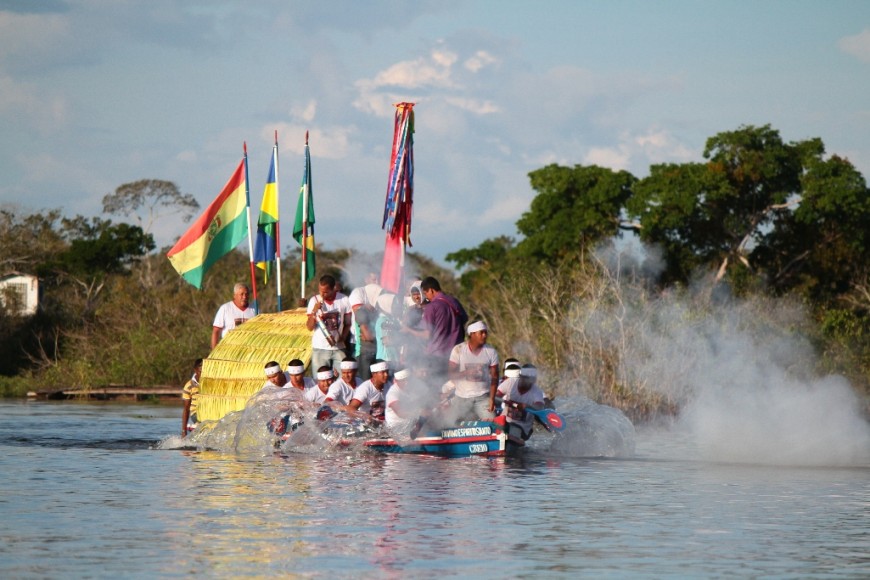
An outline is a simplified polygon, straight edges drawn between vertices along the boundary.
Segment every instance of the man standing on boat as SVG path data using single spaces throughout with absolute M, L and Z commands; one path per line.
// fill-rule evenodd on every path
M 312 297 L 308 303 L 306 327 L 312 332 L 312 353 L 311 362 L 312 376 L 322 366 L 326 365 L 334 369 L 345 357 L 343 347 L 350 331 L 351 317 L 352 310 L 347 296 L 337 291 L 335 278 L 330 275 L 322 275 L 319 281 L 319 293 Z
M 227 332 L 239 326 L 248 320 L 254 317 L 256 313 L 249 305 L 249 289 L 244 283 L 238 283 L 234 285 L 233 296 L 233 300 L 222 305 L 217 312 L 213 324 L 213 330 L 211 340 L 211 348 L 214 349 Z
M 365 285 L 352 290 L 349 296 L 349 301 L 353 314 L 353 326 L 355 337 L 355 345 L 353 355 L 361 364 L 360 375 L 363 380 L 369 380 L 369 366 L 376 357 L 377 347 L 376 342 L 375 323 L 378 317 L 377 302 L 380 295 L 383 291 L 382 287 L 377 283 L 378 275 L 372 272 L 368 274 L 365 280 Z
M 489 420 L 493 418 L 495 406 L 494 400 L 499 378 L 498 373 L 499 362 L 497 351 L 487 343 L 488 331 L 486 324 L 478 320 L 468 326 L 468 339 L 454 347 L 450 353 L 448 371 L 450 380 L 455 384 L 455 395 L 451 405 L 451 413 L 459 420 Z
M 405 327 L 405 331 L 415 336 L 426 339 L 427 343 L 424 350 L 427 365 L 434 382 L 440 384 L 446 380 L 448 360 L 453 347 L 463 341 L 465 324 L 469 321 L 466 312 L 457 299 L 443 292 L 438 281 L 432 276 L 425 278 L 420 285 L 421 290 L 428 303 L 423 312 L 423 330 L 416 330 Z M 421 361 L 405 361 L 414 366 Z

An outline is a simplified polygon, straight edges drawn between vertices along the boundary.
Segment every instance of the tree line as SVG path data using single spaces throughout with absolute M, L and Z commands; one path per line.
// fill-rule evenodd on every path
M 820 138 L 787 143 L 771 126 L 745 126 L 709 138 L 702 153 L 703 161 L 652 165 L 646 178 L 598 166 L 547 166 L 529 173 L 534 199 L 516 223 L 517 237 L 499 236 L 445 257 L 462 273 L 457 277 L 422 254 L 410 254 L 413 271 L 434 275 L 477 316 L 485 318 L 493 330 L 491 339 L 505 356 L 516 355 L 551 370 L 554 377 L 584 385 L 585 394 L 644 416 L 672 411 L 676 402 L 639 384 L 621 366 L 631 329 L 621 327 L 623 342 L 606 340 L 589 325 L 619 326 L 619 308 L 650 309 L 662 295 L 691 294 L 700 317 L 725 296 L 764 303 L 799 303 L 809 314 L 808 323 L 783 331 L 803 333 L 821 354 L 818 371 L 844 373 L 866 394 L 870 369 L 867 317 L 870 304 L 870 192 L 863 177 L 847 159 L 826 153 Z M 110 384 L 183 384 L 193 359 L 207 355 L 209 329 L 217 306 L 229 299 L 232 284 L 247 277 L 247 255 L 234 251 L 209 271 L 202 292 L 186 284 L 169 265 L 164 248 L 157 252 L 149 228 L 166 213 L 194 216 L 200 208 L 192 195 L 180 193 L 172 182 L 144 180 L 123 185 L 103 199 L 104 218 L 64 217 L 58 209 L 29 214 L 10 206 L 0 209 L 0 261 L 3 273 L 35 273 L 43 289 L 38 314 L 24 319 L 4 309 L 0 326 L 0 386 L 7 395 L 44 385 L 95 386 Z M 359 257 L 354 250 L 317 248 L 319 274 L 332 273 L 347 288 L 360 281 L 347 279 L 346 263 Z M 615 266 L 602 256 L 628 242 L 643 244 L 644 260 Z M 281 264 L 284 288 L 297 287 L 299 262 L 293 247 Z M 274 290 L 260 290 L 262 311 L 275 311 Z M 698 302 L 697 288 L 705 288 L 705 300 Z M 759 319 L 771 308 L 761 307 Z

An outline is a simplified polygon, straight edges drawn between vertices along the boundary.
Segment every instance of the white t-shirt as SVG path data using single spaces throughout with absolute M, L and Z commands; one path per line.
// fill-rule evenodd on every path
M 323 404 L 326 398 L 326 394 L 322 392 L 318 386 L 314 386 L 305 390 L 303 394 L 303 398 L 307 401 L 317 404 Z
M 243 310 L 239 308 L 231 301 L 222 305 L 218 310 L 214 319 L 213 326 L 222 329 L 221 334 L 221 339 L 225 336 L 227 332 L 239 326 L 256 315 L 255 311 L 250 307 Z
M 385 397 L 388 391 L 389 385 L 385 385 L 382 390 L 378 390 L 374 385 L 371 380 L 367 380 L 355 389 L 353 393 L 352 399 L 359 401 L 361 404 L 358 411 L 371 413 L 373 417 L 384 419 L 384 411 Z
M 529 413 L 521 412 L 509 406 L 506 401 L 522 403 L 528 406 L 535 404 L 544 404 L 544 392 L 535 384 L 525 393 L 519 392 L 519 379 L 508 379 L 499 386 L 498 391 L 503 394 L 503 398 L 506 402 L 504 412 L 507 422 L 519 424 L 527 433 L 532 429 L 534 422 L 534 416 Z
M 355 390 L 341 379 L 336 379 L 330 386 L 326 394 L 325 398 L 334 401 L 343 405 L 349 404 Z
M 300 391 L 304 392 L 311 388 L 317 387 L 316 381 L 310 376 L 304 375 L 303 378 L 303 388 L 299 389 L 290 383 L 289 376 L 288 379 L 288 383 L 283 388 L 295 388 Z
M 320 315 L 327 331 L 333 338 L 337 342 L 342 333 L 344 325 L 344 317 L 352 312 L 348 298 L 343 293 L 337 293 L 332 303 L 324 302 L 321 308 Z M 312 335 L 312 347 L 316 349 L 325 350 L 339 350 L 340 345 L 331 346 L 319 327 L 315 326 Z M 307 309 L 308 314 L 313 313 L 321 297 L 315 296 L 310 299 Z
M 407 392 L 400 388 L 395 383 L 389 387 L 385 399 L 385 422 L 388 429 L 394 438 L 409 437 L 411 429 L 416 421 L 416 417 L 400 417 L 395 411 L 394 406 L 401 405 L 401 401 L 404 399 L 406 407 L 408 402 Z
M 455 380 L 455 396 L 462 398 L 471 398 L 489 394 L 491 382 L 491 367 L 498 367 L 499 363 L 497 351 L 490 345 L 484 344 L 476 355 L 470 350 L 466 341 L 456 345 L 450 353 L 449 362 L 458 365 L 459 371 L 473 370 L 473 378 Z

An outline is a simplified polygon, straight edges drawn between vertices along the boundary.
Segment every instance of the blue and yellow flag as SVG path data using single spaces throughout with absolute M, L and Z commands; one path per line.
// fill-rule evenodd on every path
M 254 253 L 254 259 L 257 267 L 265 271 L 264 280 L 267 283 L 270 273 L 272 263 L 276 260 L 277 250 L 277 235 L 279 224 L 278 196 L 276 175 L 277 155 L 277 147 L 274 147 L 269 174 L 265 188 L 257 225 L 257 234 Z

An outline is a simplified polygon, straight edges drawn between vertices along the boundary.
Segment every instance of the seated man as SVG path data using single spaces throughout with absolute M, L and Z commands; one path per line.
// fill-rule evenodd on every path
M 409 389 L 408 379 L 411 373 L 406 369 L 401 369 L 395 373 L 394 382 L 389 388 L 385 397 L 385 423 L 393 438 L 408 438 L 421 414 L 420 405 L 414 404 L 413 395 Z
M 503 382 L 498 388 L 497 395 L 503 399 L 506 425 L 506 432 L 510 435 L 518 436 L 524 440 L 529 439 L 532 433 L 534 421 L 534 416 L 525 410 L 530 407 L 538 410 L 543 409 L 545 404 L 543 391 L 536 384 L 537 371 L 534 365 L 526 364 L 520 370 L 520 375 L 518 379 L 509 379 Z
M 385 421 L 385 388 L 389 375 L 387 363 L 380 359 L 375 359 L 370 367 L 371 378 L 355 389 L 351 400 L 348 405 L 351 409 L 370 414 L 376 421 Z
M 299 359 L 293 359 L 288 363 L 287 370 L 289 381 L 288 387 L 295 388 L 304 393 L 309 389 L 317 387 L 316 386 L 315 380 L 310 377 L 304 375 L 305 367 L 304 362 Z
M 346 407 L 350 402 L 355 390 L 351 387 L 340 378 L 336 378 L 333 371 L 327 367 L 328 371 L 332 376 L 323 404 L 329 404 L 334 407 Z M 318 376 L 321 376 L 319 371 Z
M 354 389 L 361 384 L 362 384 L 363 380 L 357 376 L 359 367 L 359 364 L 355 358 L 351 357 L 348 357 L 340 363 L 341 379 L 349 386 Z
M 303 396 L 305 400 L 319 405 L 325 404 L 328 391 L 335 379 L 331 367 L 327 365 L 322 365 L 318 370 L 316 374 L 317 383 L 315 387 L 305 391 Z
M 263 389 L 270 388 L 283 388 L 289 383 L 289 375 L 285 372 L 281 370 L 280 364 L 276 361 L 269 361 L 264 368 L 264 372 L 267 378 L 263 386 Z

